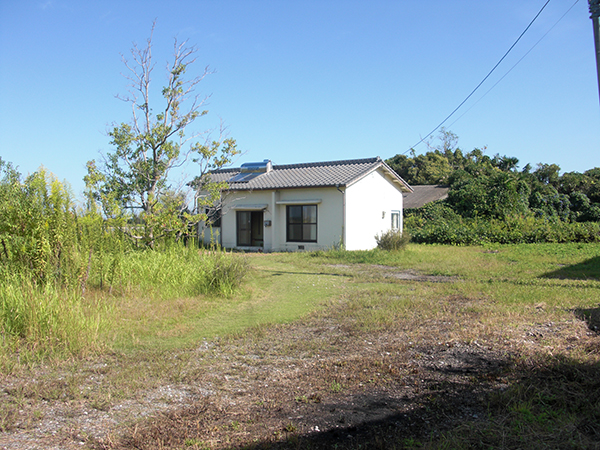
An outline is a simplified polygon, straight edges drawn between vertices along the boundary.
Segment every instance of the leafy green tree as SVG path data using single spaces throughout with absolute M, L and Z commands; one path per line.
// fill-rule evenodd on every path
M 77 279 L 79 267 L 77 263 L 77 256 L 79 245 L 77 233 L 77 218 L 72 194 L 69 186 L 61 182 L 41 168 L 22 181 L 21 176 L 11 165 L 0 159 L 0 253 L 1 269 L 23 271 L 33 276 L 36 281 L 58 281 L 67 283 Z
M 481 149 L 477 148 L 465 154 L 458 147 L 458 137 L 453 133 L 442 128 L 438 136 L 439 143 L 434 146 L 431 142 L 427 142 L 428 152 L 417 155 L 415 151 L 411 149 L 411 157 L 400 154 L 387 160 L 388 165 L 410 184 L 417 185 L 451 184 L 457 177 L 457 172 L 466 172 L 473 176 L 490 176 L 498 169 L 504 172 L 516 172 L 519 160 L 514 157 L 496 155 L 492 158 L 484 153 L 485 147 Z
M 535 216 L 544 220 L 572 222 L 600 221 L 600 168 L 591 169 L 583 173 L 573 172 L 560 175 L 560 167 L 555 164 L 540 163 L 534 170 L 529 163 L 519 172 L 517 158 L 497 154 L 492 157 L 485 154 L 485 148 L 476 148 L 465 154 L 458 147 L 458 136 L 442 128 L 438 137 L 438 144 L 427 143 L 429 151 L 419 155 L 412 151 L 410 156 L 396 155 L 386 162 L 410 184 L 446 184 L 452 186 L 444 203 L 463 218 L 482 220 L 503 220 Z M 433 218 L 411 211 L 415 224 L 441 220 L 439 215 Z
M 600 168 L 594 168 L 584 172 L 584 175 L 588 177 L 591 180 L 588 192 L 586 194 L 590 199 L 594 203 L 600 203 Z
M 537 168 L 534 172 L 534 174 L 538 179 L 541 183 L 549 184 L 556 187 L 559 183 L 559 177 L 560 167 L 555 164 L 551 164 L 539 163 Z
M 464 176 L 453 184 L 448 197 L 448 202 L 456 211 L 464 217 L 478 217 L 500 219 L 505 219 L 512 216 L 522 215 L 526 213 L 528 209 L 529 187 L 514 175 L 495 169 L 491 176 Z
M 431 151 L 436 151 L 448 157 L 449 160 L 451 157 L 458 148 L 458 142 L 459 138 L 456 134 L 448 130 L 443 126 L 439 131 L 437 137 L 438 144 L 434 145 L 431 141 L 426 142 L 427 147 Z
M 86 191 L 90 208 L 96 202 L 101 205 L 106 216 L 115 219 L 122 219 L 121 225 L 123 231 L 132 238 L 152 247 L 157 240 L 167 237 L 176 237 L 186 233 L 195 224 L 205 219 L 205 215 L 189 207 L 187 199 L 191 191 L 188 186 L 176 187 L 172 183 L 170 177 L 172 171 L 190 160 L 197 164 L 201 175 L 212 169 L 226 166 L 238 152 L 235 140 L 225 137 L 222 126 L 217 139 L 210 139 L 200 133 L 188 133 L 190 126 L 198 119 L 208 113 L 204 109 L 205 99 L 196 93 L 197 86 L 209 72 L 207 68 L 199 76 L 187 76 L 188 72 L 196 57 L 196 48 L 186 46 L 187 42 L 179 43 L 175 40 L 173 58 L 167 69 L 166 84 L 161 90 L 162 100 L 155 102 L 151 86 L 154 64 L 152 58 L 152 33 L 144 47 L 134 46 L 131 51 L 132 61 L 122 58 L 130 74 L 125 77 L 130 81 L 129 95 L 118 97 L 132 106 L 132 117 L 130 122 L 115 125 L 109 133 L 114 150 L 105 155 L 101 167 L 91 160 L 88 164 L 88 174 L 86 178 Z M 134 216 L 141 220 L 143 226 L 131 226 Z M 188 187 L 187 196 L 181 194 Z M 126 220 L 130 223 L 126 227 L 122 220 Z
M 497 153 L 492 160 L 492 165 L 498 168 L 504 172 L 515 172 L 518 166 L 519 160 L 515 157 L 501 156 Z
M 576 172 L 568 172 L 560 176 L 558 189 L 560 193 L 571 194 L 575 192 L 579 192 L 583 193 L 587 196 L 593 184 L 594 180 L 590 177 L 584 174 Z

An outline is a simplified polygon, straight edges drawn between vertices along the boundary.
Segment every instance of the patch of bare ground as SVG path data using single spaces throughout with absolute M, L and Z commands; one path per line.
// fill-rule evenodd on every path
M 375 266 L 381 271 L 383 278 L 395 278 L 400 280 L 404 280 L 428 282 L 454 282 L 459 280 L 459 278 L 453 276 L 433 275 L 427 275 L 411 269 L 399 270 L 395 267 L 383 266 Z
M 355 265 L 339 264 L 331 264 L 329 267 L 345 269 L 351 269 L 354 273 L 362 275 L 374 275 L 381 278 L 391 278 L 401 280 L 427 282 L 455 282 L 460 279 L 457 277 L 451 276 L 424 274 L 412 269 L 399 269 L 398 267 L 381 265 L 353 264 Z
M 558 352 L 598 351 L 598 337 L 580 320 L 519 325 L 510 330 L 471 325 L 472 317 L 459 311 L 475 301 L 457 296 L 446 299 L 446 313 L 420 322 L 402 323 L 377 331 L 361 332 L 345 315 L 343 302 L 302 322 L 252 330 L 243 336 L 202 342 L 195 348 L 161 355 L 159 360 L 113 355 L 75 364 L 76 369 L 35 369 L 3 378 L 0 396 L 0 449 L 133 449 L 322 448 L 384 448 L 392 441 L 400 448 L 435 439 L 466 424 L 485 424 L 489 416 L 490 398 L 528 377 L 527 355 Z M 120 389 L 118 372 L 124 370 L 139 374 L 141 382 Z M 593 442 L 594 424 L 584 423 L 590 430 Z
M 515 354 L 520 353 L 518 340 L 531 349 L 527 330 L 522 339 L 506 340 L 498 336 L 490 336 L 491 342 L 463 342 L 442 340 L 448 327 L 446 323 L 429 323 L 430 334 L 401 331 L 361 334 L 345 328 L 330 318 L 316 318 L 308 322 L 266 330 L 261 337 L 209 344 L 207 348 L 197 350 L 199 360 L 210 360 L 206 366 L 193 365 L 186 376 L 188 384 L 208 386 L 214 392 L 183 407 L 159 414 L 97 443 L 103 449 L 206 448 L 285 448 L 289 447 L 312 448 L 386 448 L 385 442 L 417 442 L 438 437 L 443 433 L 468 423 L 485 422 L 489 412 L 489 395 L 506 389 L 523 375 L 516 370 Z M 582 334 L 578 339 L 591 338 L 584 327 L 571 323 L 552 331 L 571 335 L 574 327 Z
M 390 433 L 420 438 L 441 432 L 466 420 L 483 419 L 486 413 L 485 395 L 492 390 L 506 387 L 505 373 L 510 360 L 504 352 L 497 352 L 474 345 L 432 343 L 423 341 L 418 344 L 405 341 L 406 336 L 384 333 L 367 336 L 350 336 L 331 323 L 323 322 L 279 328 L 270 332 L 267 340 L 257 344 L 251 353 L 237 357 L 237 364 L 222 365 L 213 376 L 203 372 L 197 382 L 208 381 L 220 394 L 205 398 L 184 409 L 160 415 L 123 435 L 105 448 L 178 448 L 186 443 L 211 448 L 227 448 L 243 446 L 269 447 L 285 446 L 301 440 L 311 443 L 311 448 L 371 442 L 373 433 L 379 437 L 381 427 L 390 429 Z M 288 341 L 291 333 L 299 340 L 320 341 L 313 352 L 293 355 L 294 345 Z M 248 350 L 245 344 L 240 348 L 231 343 L 220 350 L 227 354 L 238 354 Z M 273 348 L 273 340 L 281 343 Z

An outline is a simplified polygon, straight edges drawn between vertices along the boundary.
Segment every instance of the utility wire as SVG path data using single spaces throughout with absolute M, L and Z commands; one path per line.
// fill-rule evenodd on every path
M 496 64 L 484 78 L 471 92 L 445 119 L 430 132 L 418 142 L 409 149 L 402 154 L 407 153 L 427 139 L 430 136 L 437 130 L 451 117 L 461 108 L 463 104 L 467 102 L 468 100 L 490 76 L 517 44 L 539 16 L 543 11 L 550 1 L 551 0 L 547 0 L 540 10 L 517 39 Z
M 551 32 L 574 7 L 580 0 L 576 0 L 573 4 L 554 24 L 517 62 L 487 91 L 471 106 L 461 115 L 448 126 L 450 127 L 458 121 L 465 115 L 490 92 L 521 62 L 547 35 Z

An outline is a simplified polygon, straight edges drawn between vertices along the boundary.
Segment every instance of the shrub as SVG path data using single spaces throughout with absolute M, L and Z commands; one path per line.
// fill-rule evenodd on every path
M 380 235 L 375 236 L 378 248 L 385 250 L 392 251 L 396 251 L 404 249 L 410 240 L 410 235 L 403 233 L 399 230 L 389 230 Z
M 600 242 L 600 224 L 593 222 L 575 222 L 571 223 L 562 221 L 557 218 L 529 217 L 509 217 L 504 220 L 466 219 L 451 221 L 440 220 L 429 222 L 419 228 L 411 229 L 411 235 L 412 241 L 417 243 L 463 245 L 479 245 L 489 243 L 514 244 L 519 243 L 535 243 Z
M 433 202 L 429 203 L 420 208 L 410 208 L 404 210 L 405 225 L 406 227 L 406 222 L 409 218 L 416 217 L 424 221 L 439 220 L 439 219 L 450 220 L 455 220 L 461 217 L 443 200 Z

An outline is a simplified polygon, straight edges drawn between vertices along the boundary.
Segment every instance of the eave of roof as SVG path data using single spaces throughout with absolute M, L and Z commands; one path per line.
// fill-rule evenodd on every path
M 405 193 L 412 193 L 413 191 L 412 187 L 404 180 L 386 163 L 378 157 L 377 158 L 380 163 L 369 170 L 358 176 L 353 180 L 345 186 L 349 186 L 354 183 L 365 177 L 377 169 L 382 168 L 385 176 L 393 183 L 398 185 L 401 191 Z

